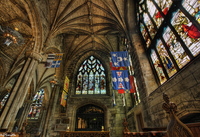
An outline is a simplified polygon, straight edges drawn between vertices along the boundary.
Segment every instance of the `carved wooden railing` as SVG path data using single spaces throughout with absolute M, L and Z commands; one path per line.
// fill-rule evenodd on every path
M 169 97 L 164 93 L 163 94 L 163 98 L 165 102 L 164 104 L 163 102 L 163 108 L 170 116 L 170 121 L 167 128 L 143 128 L 143 131 L 145 132 L 129 132 L 128 127 L 127 129 L 128 124 L 126 120 L 125 118 L 124 120 L 123 126 L 124 125 L 123 137 L 200 137 L 200 123 L 196 123 L 186 124 L 186 125 L 179 120 L 175 113 L 176 113 L 177 107 L 175 104 L 175 103 L 169 101 Z
M 110 137 L 110 131 L 70 131 L 64 132 L 66 131 L 61 131 L 60 133 L 60 137 Z
M 170 117 L 170 121 L 167 128 L 167 132 L 169 137 L 194 137 L 190 129 L 183 123 L 179 120 L 175 113 L 176 113 L 177 109 L 177 107 L 175 103 L 169 101 L 169 97 L 164 93 L 163 94 L 163 98 L 165 102 L 164 104 L 163 102 L 163 108 L 168 114 L 169 112 Z

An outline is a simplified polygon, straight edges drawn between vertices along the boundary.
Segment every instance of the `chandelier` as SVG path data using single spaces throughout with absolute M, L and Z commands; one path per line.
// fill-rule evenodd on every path
M 17 28 L 15 29 L 14 30 L 8 27 L 2 27 L 0 24 L 0 33 L 3 37 L 4 44 L 8 46 L 10 46 L 11 43 L 18 44 L 16 45 L 20 45 L 24 44 L 24 39 L 22 35 L 16 30 L 18 30 Z

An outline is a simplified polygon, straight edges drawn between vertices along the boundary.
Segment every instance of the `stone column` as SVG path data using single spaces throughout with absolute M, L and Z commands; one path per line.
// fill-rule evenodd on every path
M 47 127 L 48 127 L 47 132 L 48 133 L 51 131 L 52 127 L 56 126 L 54 124 L 56 123 L 53 123 L 54 118 L 55 110 L 57 106 L 57 102 L 59 97 L 59 93 L 61 88 L 59 85 L 56 85 L 56 89 L 53 101 L 53 104 L 50 116 L 51 116 L 49 119 L 49 123 Z
M 46 115 L 47 111 L 45 106 L 43 106 L 42 113 L 41 120 L 38 132 L 38 137 L 40 134 L 40 137 L 43 133 L 44 135 L 46 131 L 42 130 L 44 129 L 45 119 L 46 121 L 46 117 L 47 113 Z
M 54 103 L 56 104 L 55 100 L 58 100 L 54 98 L 59 98 L 58 97 L 58 93 L 59 94 L 60 87 L 56 85 L 52 90 L 51 96 L 49 102 L 49 104 L 46 117 L 45 120 L 45 124 L 43 128 L 43 132 L 44 131 L 42 136 L 44 137 L 47 136 L 46 133 L 49 133 L 45 131 L 48 130 L 48 126 L 50 128 L 49 124 L 50 125 L 55 112 L 53 111 L 55 111 L 55 107 Z M 56 94 L 56 97 L 55 96 Z
M 9 126 L 9 131 L 12 131 L 12 127 L 14 126 L 14 122 L 10 120 L 14 120 L 19 110 L 19 109 L 23 104 L 23 103 L 28 91 L 28 87 L 29 87 L 36 69 L 38 65 L 38 60 L 41 60 L 40 56 L 38 56 L 40 54 L 32 53 L 31 53 L 25 64 L 23 69 L 12 91 L 8 101 L 2 114 L 0 118 L 0 122 L 1 128 L 6 128 L 7 130 L 8 126 Z M 35 56 L 36 54 L 37 56 Z M 10 127 L 9 125 L 10 124 Z
M 25 64 L 21 73 L 15 85 L 15 86 L 12 91 L 7 102 L 0 118 L 0 124 L 1 128 L 3 128 L 2 125 L 7 114 L 11 105 L 13 100 L 14 100 L 15 95 L 17 94 L 18 88 L 19 88 L 21 83 L 22 83 L 23 75 L 24 77 L 25 73 L 27 73 L 26 71 L 30 64 L 31 58 L 28 58 L 28 59 Z
M 139 30 L 137 25 L 136 10 L 136 1 L 131 0 L 127 0 L 127 23 L 129 31 L 130 43 L 132 47 L 131 46 L 131 50 L 132 58 L 134 58 L 134 62 L 133 60 L 134 66 L 134 70 L 138 72 L 136 73 L 135 71 L 135 75 L 137 79 L 141 83 L 141 87 L 145 92 L 147 96 L 158 87 L 152 70 L 147 56 L 145 51 L 144 46 L 145 46 L 141 39 L 141 35 L 139 35 Z M 137 67 L 137 68 L 135 67 L 136 65 Z M 147 87 L 149 88 L 146 88 Z
M 32 100 L 27 100 L 29 101 L 25 101 L 24 105 L 24 109 L 21 116 L 20 117 L 20 118 L 17 125 L 19 130 L 19 132 L 22 128 L 24 122 L 27 117 L 30 110 L 30 107 L 32 103 Z

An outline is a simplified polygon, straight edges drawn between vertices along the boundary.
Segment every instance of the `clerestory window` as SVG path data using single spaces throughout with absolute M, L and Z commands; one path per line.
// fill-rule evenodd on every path
M 83 62 L 79 69 L 77 76 L 76 91 L 76 95 L 85 94 L 106 94 L 106 79 L 105 70 L 101 62 L 93 56 L 91 56 Z

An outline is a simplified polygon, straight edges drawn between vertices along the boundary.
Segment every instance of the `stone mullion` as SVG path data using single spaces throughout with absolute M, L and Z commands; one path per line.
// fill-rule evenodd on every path
M 15 98 L 15 94 L 16 95 L 21 83 L 22 83 L 23 76 L 26 74 L 26 71 L 29 66 L 29 64 L 31 60 L 31 58 L 28 58 L 28 59 L 25 64 L 21 73 L 15 85 L 15 86 L 11 92 L 11 93 L 8 100 L 2 113 L 0 119 L 0 125 L 2 128 L 2 125 L 6 116 L 7 116 L 8 111 L 9 113 L 9 108 L 10 108 L 12 103 Z
M 16 95 L 12 105 L 10 108 L 9 113 L 8 113 L 2 126 L 2 128 L 8 128 L 9 125 L 11 121 L 12 123 L 14 122 L 12 121 L 11 120 L 11 119 L 14 120 L 16 115 L 17 115 L 17 113 L 19 109 L 23 103 L 28 91 L 28 87 L 29 87 L 33 76 L 35 72 L 36 66 L 38 65 L 38 61 L 37 61 L 34 59 L 32 59 L 30 64 L 26 72 L 26 73 L 23 78 L 22 83 L 19 89 L 17 94 Z M 10 131 L 11 129 L 11 127 L 10 127 L 9 128 Z M 11 126 L 13 125 L 12 124 L 10 125 Z

